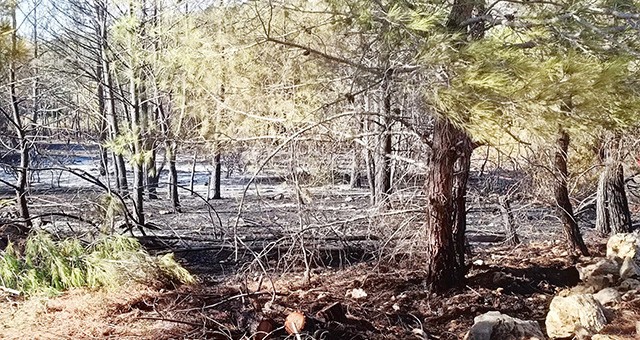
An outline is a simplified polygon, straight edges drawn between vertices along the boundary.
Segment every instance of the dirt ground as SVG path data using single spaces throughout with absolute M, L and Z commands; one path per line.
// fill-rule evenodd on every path
M 216 284 L 210 281 L 171 289 L 160 289 L 133 284 L 111 292 L 74 290 L 53 298 L 34 298 L 24 301 L 6 297 L 0 308 L 0 337 L 8 339 L 89 339 L 93 338 L 134 339 L 229 339 L 252 338 L 259 321 L 266 320 L 274 325 L 273 338 L 286 338 L 286 333 L 282 329 L 285 316 L 294 311 L 301 311 L 312 320 L 324 320 L 328 307 L 339 306 L 345 314 L 343 320 L 324 323 L 315 332 L 315 339 L 461 339 L 472 324 L 474 316 L 494 310 L 519 318 L 538 321 L 542 326 L 552 297 L 561 289 L 573 286 L 578 282 L 578 273 L 568 258 L 553 241 L 514 248 L 494 247 L 476 250 L 472 260 L 478 264 L 471 268 L 465 289 L 437 296 L 426 293 L 422 272 L 409 265 L 405 268 L 379 263 L 361 263 L 342 269 L 315 269 L 308 284 L 301 275 L 287 274 L 267 279 L 258 275 L 250 277 L 230 277 Z M 640 320 L 640 301 L 630 301 L 625 307 L 626 315 L 619 315 L 604 333 L 620 336 L 624 339 L 635 339 L 635 320 Z M 591 248 L 594 254 L 603 253 L 603 244 Z M 366 294 L 348 294 L 359 288 Z

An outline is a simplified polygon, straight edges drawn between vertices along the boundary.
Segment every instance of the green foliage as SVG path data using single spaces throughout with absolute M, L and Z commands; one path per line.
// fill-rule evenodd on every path
M 507 28 L 479 41 L 468 43 L 448 65 L 447 72 L 451 80 L 447 85 L 436 88 L 430 98 L 439 112 L 445 115 L 472 133 L 477 140 L 496 144 L 508 134 L 529 141 L 534 135 L 548 140 L 561 127 L 586 142 L 593 140 L 603 130 L 624 130 L 639 123 L 636 113 L 640 108 L 640 102 L 636 82 L 637 76 L 630 59 L 623 57 L 602 59 L 575 49 L 542 47 L 529 49 L 508 47 L 518 42 L 513 40 Z
M 103 218 L 103 233 L 107 234 L 111 234 L 114 227 L 115 218 L 124 212 L 125 209 L 122 202 L 113 195 L 107 194 L 101 197 L 99 206 L 103 209 L 104 213 Z
M 186 283 L 193 283 L 193 277 L 173 259 L 172 255 L 166 255 L 158 258 L 149 256 L 135 239 L 121 236 L 111 236 L 103 238 L 94 244 L 85 247 L 78 239 L 55 241 L 47 234 L 42 232 L 31 235 L 26 242 L 24 254 L 20 255 L 11 243 L 0 255 L 0 277 L 3 287 L 15 289 L 26 294 L 55 294 L 70 288 L 77 287 L 95 288 L 100 287 L 113 287 L 131 280 L 148 283 L 172 281 Z

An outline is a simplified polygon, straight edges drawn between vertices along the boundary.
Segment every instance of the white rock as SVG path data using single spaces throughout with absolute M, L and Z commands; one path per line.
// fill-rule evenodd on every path
M 593 334 L 598 332 L 605 326 L 607 322 L 602 305 L 590 294 L 583 294 L 579 295 L 573 295 L 565 297 L 557 296 L 551 302 L 545 323 L 549 337 L 554 338 L 564 338 L 572 336 L 577 329 L 583 328 Z
M 633 277 L 640 277 L 640 268 L 638 264 L 634 258 L 628 257 L 623 259 L 622 265 L 621 265 L 619 274 L 621 279 L 625 279 Z
M 355 288 L 352 290 L 347 292 L 346 295 L 347 297 L 351 297 L 355 299 L 360 299 L 368 296 L 367 295 L 367 294 L 363 289 L 359 288 Z
M 608 287 L 610 288 L 605 288 L 601 290 L 592 296 L 600 303 L 600 304 L 604 306 L 608 306 L 613 305 L 621 301 L 621 294 L 618 290 Z
M 526 321 L 508 316 L 497 311 L 491 311 L 474 318 L 474 324 L 466 335 L 464 340 L 507 340 L 514 339 L 541 340 L 545 338 L 537 322 L 533 321 Z
M 595 263 L 584 266 L 576 265 L 580 278 L 580 280 L 584 282 L 587 287 L 594 287 L 598 290 L 611 286 L 611 285 L 619 280 L 620 264 L 612 259 L 602 259 Z
M 606 257 L 610 259 L 618 261 L 620 263 L 626 258 L 633 258 L 636 260 L 640 260 L 638 257 L 639 253 L 638 248 L 640 245 L 640 234 L 635 232 L 633 233 L 622 233 L 611 236 L 607 243 Z

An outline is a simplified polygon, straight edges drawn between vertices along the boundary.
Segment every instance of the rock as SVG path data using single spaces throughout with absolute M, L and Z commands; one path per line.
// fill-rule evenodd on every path
M 621 290 L 627 291 L 630 290 L 635 290 L 640 289 L 640 281 L 636 279 L 626 279 L 620 283 L 619 288 Z
M 580 280 L 584 282 L 587 287 L 594 287 L 596 291 L 610 286 L 619 280 L 620 264 L 612 259 L 602 259 L 595 263 L 585 266 L 576 265 L 580 278 Z
M 354 288 L 353 290 L 349 291 L 346 293 L 346 297 L 350 297 L 354 299 L 359 299 L 367 297 L 367 294 L 363 289 L 359 288 Z
M 607 243 L 606 258 L 618 261 L 620 264 L 626 258 L 631 258 L 637 261 L 640 260 L 638 248 L 640 245 L 640 235 L 636 232 L 632 233 L 622 233 L 611 236 Z
M 635 290 L 630 290 L 623 294 L 621 298 L 622 300 L 623 301 L 631 301 L 636 300 L 640 293 L 637 289 L 633 289 Z
M 621 279 L 625 279 L 633 277 L 640 277 L 640 268 L 634 258 L 633 258 L 628 257 L 623 259 L 623 262 L 620 268 L 619 274 Z
M 557 296 L 562 296 L 564 297 L 572 295 L 589 294 L 593 294 L 600 290 L 595 288 L 598 288 L 591 285 L 587 286 L 583 285 L 577 285 L 577 286 L 562 290 L 562 291 L 558 292 Z
M 545 321 L 548 336 L 552 338 L 562 338 L 571 337 L 577 329 L 583 328 L 592 334 L 601 330 L 605 326 L 607 322 L 602 305 L 590 294 L 583 294 L 564 297 L 558 296 L 554 297 L 550 305 L 550 309 Z
M 600 304 L 604 306 L 608 306 L 613 305 L 621 301 L 621 293 L 614 288 L 606 288 L 601 290 L 597 293 L 592 296 L 600 303 Z
M 535 340 L 541 340 L 545 338 L 537 322 L 533 321 L 526 321 L 508 316 L 497 311 L 491 311 L 474 318 L 474 324 L 466 335 L 464 340 L 516 340 L 520 339 Z

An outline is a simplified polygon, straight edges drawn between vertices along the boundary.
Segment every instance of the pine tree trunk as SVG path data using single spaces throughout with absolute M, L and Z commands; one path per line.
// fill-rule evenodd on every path
M 442 291 L 463 285 L 466 273 L 465 258 L 466 202 L 467 183 L 470 171 L 470 160 L 474 144 L 466 132 L 455 126 L 446 117 L 436 116 L 434 122 L 432 147 L 430 161 L 428 165 L 425 192 L 427 196 L 427 205 L 426 212 L 428 217 L 427 224 L 427 283 L 433 291 Z M 447 25 L 448 30 L 455 33 L 471 34 L 474 39 L 480 38 L 483 33 L 483 24 L 475 28 L 478 32 L 470 31 L 461 23 L 470 18 L 475 7 L 484 8 L 484 0 L 455 0 L 448 18 Z
M 358 145 L 354 143 L 354 147 L 352 156 L 351 169 L 349 181 L 350 188 L 361 188 L 360 167 L 360 155 L 361 151 L 358 146 Z
M 461 215 L 455 215 L 460 203 L 454 199 L 454 168 L 457 156 L 455 148 L 459 137 L 465 133 L 458 129 L 447 119 L 443 117 L 436 117 L 434 123 L 432 148 L 425 186 L 425 192 L 427 196 L 426 208 L 427 224 L 427 231 L 426 278 L 431 290 L 442 291 L 459 286 L 464 283 L 465 270 L 459 266 L 460 259 L 464 254 L 456 254 L 461 250 L 456 244 L 456 238 L 454 234 L 454 226 Z
M 456 151 L 457 151 L 456 160 L 454 164 L 453 198 L 454 202 L 454 232 L 456 259 L 457 270 L 466 272 L 465 260 L 466 238 L 466 199 L 467 185 L 470 173 L 471 156 L 474 148 L 473 142 L 465 132 L 455 129 L 457 133 Z
M 104 83 L 102 79 L 103 72 L 102 67 L 102 61 L 98 60 L 96 68 L 97 88 L 98 111 L 100 115 L 99 134 L 99 141 L 100 163 L 99 172 L 101 176 L 106 176 L 108 169 L 108 155 L 107 150 L 104 146 L 107 140 L 108 136 L 107 116 L 105 100 Z
M 162 100 L 158 106 L 159 123 L 162 134 L 164 137 L 165 157 L 168 162 L 169 180 L 169 198 L 174 212 L 181 212 L 180 206 L 178 188 L 178 174 L 176 166 L 177 150 L 177 143 L 173 137 L 171 126 L 171 111 L 165 110 L 165 104 Z M 157 86 L 156 89 L 156 98 L 160 97 L 157 92 Z
M 169 165 L 169 171 L 170 185 L 169 190 L 170 194 L 170 198 L 172 206 L 176 212 L 180 212 L 180 206 L 178 190 L 178 175 L 176 167 L 176 146 L 174 141 L 171 144 L 167 146 L 166 151 L 168 155 Z
M 625 188 L 623 166 L 612 159 L 609 159 L 604 171 L 600 175 L 597 192 L 596 209 L 596 229 L 600 234 L 604 235 L 631 232 L 631 217 Z
M 388 203 L 388 199 L 391 192 L 391 166 L 392 138 L 390 129 L 391 121 L 391 82 L 392 70 L 386 72 L 383 82 L 383 111 L 378 118 L 378 146 L 375 155 L 375 196 L 374 203 L 380 205 L 384 208 Z
M 560 129 L 556 143 L 555 164 L 556 171 L 555 192 L 555 197 L 559 215 L 563 224 L 564 231 L 567 242 L 572 251 L 579 251 L 583 256 L 588 256 L 589 252 L 584 242 L 576 220 L 574 214 L 571 202 L 569 197 L 567 185 L 568 171 L 567 163 L 568 159 L 568 148 L 570 141 L 567 131 Z
M 30 145 L 27 140 L 25 129 L 22 122 L 22 118 L 19 106 L 19 100 L 16 89 L 16 72 L 15 57 L 17 49 L 17 35 L 16 4 L 11 9 L 11 53 L 9 67 L 9 85 L 13 124 L 18 138 L 18 143 L 20 150 L 20 166 L 17 170 L 17 181 L 15 186 L 16 202 L 20 216 L 23 221 L 24 231 L 29 230 L 32 226 L 28 204 L 28 172 L 30 161 L 29 157 Z
M 107 85 L 109 110 L 105 112 L 111 138 L 115 139 L 119 134 L 119 129 L 115 98 L 115 92 L 114 83 L 110 69 L 110 63 L 108 59 L 107 52 L 108 48 L 107 43 L 107 26 L 106 3 L 103 1 L 95 1 L 95 8 L 98 22 L 100 54 L 102 83 Z M 114 152 L 113 155 L 115 168 L 116 182 L 117 188 L 121 195 L 125 198 L 129 196 L 124 157 L 120 154 Z
M 499 200 L 499 206 L 504 225 L 506 238 L 504 243 L 510 246 L 515 246 L 521 244 L 515 228 L 513 214 L 510 203 L 509 198 L 504 196 L 500 196 L 498 200 Z
M 214 191 L 212 199 L 221 199 L 221 156 L 220 152 L 216 152 L 213 162 L 214 164 L 214 172 L 213 177 L 214 175 L 213 186 L 213 191 Z
M 157 155 L 154 145 L 150 149 L 151 156 L 149 162 L 146 167 L 146 178 L 147 186 L 146 184 L 149 199 L 158 199 L 157 190 L 159 183 L 159 169 L 157 168 L 156 159 Z
M 190 175 L 189 187 L 190 195 L 193 196 L 194 194 L 195 171 L 196 170 L 197 158 L 197 151 L 194 151 L 193 157 L 191 170 Z

